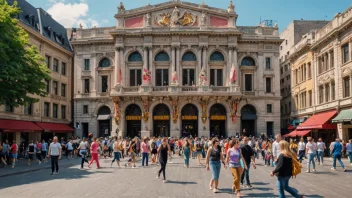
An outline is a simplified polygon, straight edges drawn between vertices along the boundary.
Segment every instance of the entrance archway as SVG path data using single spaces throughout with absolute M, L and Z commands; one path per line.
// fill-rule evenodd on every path
M 188 104 L 183 107 L 181 112 L 182 128 L 181 127 L 183 137 L 187 137 L 191 135 L 193 137 L 198 137 L 198 110 L 196 106 L 192 104 Z
M 126 117 L 125 118 L 126 122 L 127 130 L 126 136 L 132 138 L 137 137 L 135 136 L 140 137 L 141 127 L 141 118 L 142 112 L 139 106 L 135 104 L 131 104 L 126 108 L 125 113 Z
M 241 110 L 241 129 L 242 135 L 247 136 L 255 136 L 256 132 L 256 122 L 257 118 L 256 111 L 255 107 L 251 105 L 245 105 Z
M 105 137 L 110 136 L 111 132 L 111 112 L 110 108 L 106 106 L 102 106 L 98 111 L 98 115 L 97 119 L 99 123 L 99 127 L 98 129 L 99 133 L 99 137 Z
M 159 104 L 154 108 L 153 113 L 153 126 L 154 136 L 169 137 L 170 135 L 170 111 L 168 107 L 164 104 Z
M 227 136 L 226 129 L 226 118 L 227 120 L 226 114 L 226 110 L 224 106 L 220 104 L 214 104 L 210 109 L 210 137 L 216 137 L 214 136 L 221 137 L 225 137 Z

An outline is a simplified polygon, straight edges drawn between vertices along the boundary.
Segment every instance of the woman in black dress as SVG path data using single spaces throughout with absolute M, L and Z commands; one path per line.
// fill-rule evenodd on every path
M 162 140 L 162 144 L 159 146 L 158 151 L 159 156 L 159 160 L 161 167 L 158 173 L 158 174 L 157 178 L 161 178 L 160 177 L 161 172 L 163 172 L 163 181 L 165 184 L 166 180 L 167 182 L 165 174 L 167 161 L 168 156 L 171 152 L 170 145 L 168 143 L 167 138 L 165 138 Z

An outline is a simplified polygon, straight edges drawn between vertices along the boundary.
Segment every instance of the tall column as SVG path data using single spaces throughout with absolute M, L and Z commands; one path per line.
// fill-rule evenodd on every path
M 114 82 L 114 86 L 118 84 L 121 84 L 120 79 L 120 71 L 119 73 L 120 69 L 120 49 L 118 48 L 116 48 L 115 55 L 115 69 Z
M 203 62 L 202 69 L 204 69 L 204 71 L 205 71 L 208 78 L 209 78 L 209 74 L 208 76 L 209 73 L 207 63 L 207 47 L 205 46 L 203 46 L 203 55 L 202 59 L 203 57 Z
M 120 59 L 119 63 L 120 61 L 121 75 L 123 76 L 119 77 L 123 80 L 120 83 L 121 85 L 126 86 L 125 82 L 128 82 L 126 81 L 125 68 L 124 53 L 123 48 L 121 48 L 120 51 Z
M 149 62 L 149 66 L 148 70 L 151 71 L 152 83 L 154 86 L 155 84 L 155 68 L 153 64 L 153 50 L 152 46 L 148 46 L 148 50 L 147 48 L 149 54 L 149 58 L 146 60 Z
M 235 66 L 236 74 L 236 85 L 238 86 L 240 85 L 239 81 L 240 83 L 240 74 L 238 60 L 237 53 L 237 49 L 236 47 L 233 51 L 234 57 L 234 61 L 233 61 Z
M 328 52 L 328 67 L 326 68 L 330 69 L 332 65 L 331 64 L 331 54 L 332 53 Z
M 182 76 L 183 75 L 179 75 L 181 74 L 180 61 L 180 46 L 177 46 L 176 49 L 176 61 L 175 59 L 176 63 L 176 71 L 179 77 L 180 80 Z
M 148 68 L 148 50 L 147 52 L 148 48 L 147 46 L 144 46 L 143 51 L 143 68 Z
M 176 71 L 177 73 L 177 69 L 175 63 L 175 57 L 176 59 L 175 52 L 175 47 L 174 46 L 170 47 L 172 48 L 172 70 L 170 71 Z M 179 73 L 178 75 L 180 75 Z

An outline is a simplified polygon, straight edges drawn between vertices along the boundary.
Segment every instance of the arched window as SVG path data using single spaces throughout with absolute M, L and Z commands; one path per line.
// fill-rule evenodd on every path
M 133 104 L 129 105 L 126 109 L 126 116 L 141 116 L 142 114 L 141 110 L 139 106 L 135 104 Z
M 249 57 L 244 57 L 246 58 L 243 58 L 241 62 L 241 66 L 255 66 L 255 62 L 253 58 Z
M 242 107 L 241 112 L 241 114 L 256 114 L 256 110 L 255 107 L 254 107 L 251 105 L 244 105 L 246 106 Z
M 185 53 L 182 57 L 182 61 L 197 61 L 197 57 L 196 56 L 193 52 L 189 51 Z
M 130 54 L 128 58 L 128 62 L 141 62 L 143 61 L 142 58 L 141 54 L 138 52 L 134 52 Z
M 110 108 L 106 106 L 103 106 L 99 108 L 98 115 L 110 115 L 111 113 L 111 112 Z
M 159 52 L 155 57 L 155 61 L 170 61 L 169 55 L 165 52 Z
M 210 57 L 210 61 L 225 61 L 224 55 L 220 52 L 216 51 L 217 52 L 213 52 Z
M 99 65 L 99 67 L 110 67 L 111 65 L 110 60 L 107 58 L 102 58 L 104 59 L 100 60 Z

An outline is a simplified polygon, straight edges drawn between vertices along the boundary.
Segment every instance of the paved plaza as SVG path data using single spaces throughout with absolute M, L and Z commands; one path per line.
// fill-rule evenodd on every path
M 96 169 L 94 163 L 91 169 L 79 170 L 79 160 L 73 160 L 68 163 L 66 159 L 60 161 L 61 167 L 59 175 L 51 176 L 48 168 L 31 172 L 6 176 L 2 176 L 4 171 L 9 169 L 0 169 L 0 197 L 8 198 L 15 197 L 67 197 L 107 197 L 177 197 L 235 197 L 231 190 L 232 182 L 232 177 L 229 170 L 222 169 L 220 177 L 219 193 L 215 194 L 209 190 L 208 184 L 211 177 L 211 172 L 202 167 L 198 167 L 195 160 L 191 160 L 191 168 L 183 168 L 183 159 L 175 156 L 174 162 L 167 165 L 167 183 L 162 183 L 162 179 L 156 179 L 156 172 L 160 166 L 152 165 L 146 168 L 140 167 L 140 160 L 137 164 L 137 168 L 117 168 L 115 163 L 113 168 L 110 168 L 110 159 L 100 159 L 103 169 Z M 339 166 L 335 172 L 330 170 L 331 161 L 327 159 L 326 165 L 317 167 L 317 173 L 301 173 L 297 178 L 291 180 L 291 185 L 307 197 L 338 197 L 340 198 L 349 197 L 352 178 L 351 170 L 344 173 Z M 243 197 L 277 197 L 277 192 L 275 184 L 276 178 L 269 177 L 269 173 L 273 167 L 264 167 L 260 159 L 256 171 L 252 167 L 250 178 L 254 189 L 242 189 Z M 125 157 L 123 164 L 128 160 Z M 17 167 L 18 172 L 22 167 Z

